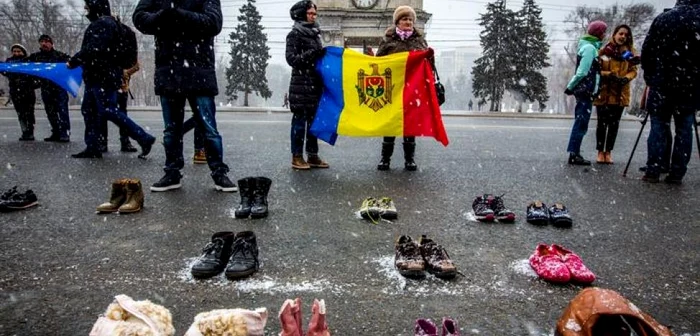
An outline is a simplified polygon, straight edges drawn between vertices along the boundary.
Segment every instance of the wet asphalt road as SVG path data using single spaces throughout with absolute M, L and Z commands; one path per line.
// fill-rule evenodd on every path
M 17 123 L 12 110 L 0 110 L 0 188 L 4 190 L 16 184 L 33 189 L 39 196 L 41 206 L 26 211 L 0 215 L 0 335 L 87 335 L 96 319 L 118 293 L 151 300 L 170 309 L 178 335 L 182 335 L 198 312 L 221 308 L 269 308 L 268 335 L 280 332 L 276 315 L 284 299 L 301 296 L 307 322 L 313 298 L 326 299 L 330 329 L 333 335 L 412 335 L 413 320 L 422 316 L 438 320 L 447 315 L 457 319 L 464 335 L 549 335 L 562 310 L 581 288 L 575 285 L 555 286 L 536 279 L 525 262 L 538 242 L 559 243 L 575 251 L 598 276 L 595 285 L 616 290 L 661 322 L 673 326 L 677 334 L 700 335 L 700 211 L 698 207 L 700 172 L 696 148 L 683 186 L 644 184 L 637 168 L 645 162 L 646 146 L 642 141 L 627 179 L 620 176 L 640 126 L 636 121 L 623 122 L 615 154 L 615 166 L 568 167 L 565 152 L 571 120 L 445 117 L 451 144 L 445 148 L 431 138 L 418 139 L 417 172 L 404 172 L 400 144 L 397 148 L 391 172 L 376 171 L 381 139 L 341 137 L 335 147 L 321 144 L 321 156 L 332 164 L 330 169 L 301 172 L 290 169 L 289 138 L 289 113 L 220 113 L 218 119 L 232 180 L 248 176 L 267 176 L 273 180 L 269 217 L 261 220 L 235 220 L 232 215 L 240 195 L 215 192 L 206 165 L 192 165 L 192 133 L 186 136 L 183 189 L 166 193 L 147 193 L 144 211 L 133 215 L 97 215 L 93 208 L 108 198 L 110 181 L 124 177 L 140 178 L 146 188 L 161 177 L 165 151 L 157 145 L 146 161 L 119 152 L 117 130 L 111 125 L 110 152 L 101 160 L 73 160 L 69 155 L 83 149 L 81 115 L 72 113 L 73 136 L 70 144 L 20 143 Z M 230 282 L 221 277 L 205 281 L 193 281 L 186 269 L 214 232 L 252 230 L 257 234 L 263 268 L 248 281 Z M 402 234 L 430 236 L 445 247 L 464 276 L 447 282 L 430 277 L 422 281 L 403 280 L 393 269 L 393 241 Z M 526 203 L 534 199 L 567 204 L 574 218 L 574 227 L 567 230 L 532 226 L 524 221 Z M 469 213 L 474 196 L 485 193 L 505 194 L 505 203 L 519 215 L 515 224 L 475 223 Z M 399 211 L 399 220 L 374 224 L 358 219 L 355 214 L 364 197 L 392 196 Z M 131 113 L 138 122 L 162 139 L 162 121 L 159 113 Z M 594 159 L 594 120 L 583 146 L 587 158 Z M 41 139 L 48 134 L 48 123 L 41 110 L 36 136 Z

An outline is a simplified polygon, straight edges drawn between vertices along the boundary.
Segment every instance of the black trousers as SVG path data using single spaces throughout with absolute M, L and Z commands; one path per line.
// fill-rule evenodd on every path
M 23 134 L 31 135 L 34 131 L 35 119 L 35 108 L 36 98 L 33 93 L 30 95 L 18 97 L 16 96 L 12 98 L 12 102 L 18 116 L 18 120 Z
M 625 106 L 611 105 L 602 105 L 597 107 L 597 117 L 598 115 L 596 134 L 596 150 L 604 152 L 609 152 L 613 150 L 618 133 L 620 120 Z

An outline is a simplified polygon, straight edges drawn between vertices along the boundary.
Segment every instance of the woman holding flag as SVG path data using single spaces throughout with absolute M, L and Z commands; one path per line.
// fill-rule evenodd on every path
M 416 12 L 409 6 L 400 6 L 395 9 L 393 16 L 394 26 L 388 28 L 375 56 L 384 56 L 395 53 L 417 50 L 424 50 L 429 47 L 422 34 L 414 26 L 416 19 Z M 384 137 L 381 152 L 381 160 L 376 169 L 384 171 L 390 169 L 390 160 L 394 149 L 395 137 Z M 411 171 L 417 170 L 417 166 L 414 160 L 415 146 L 415 136 L 404 137 L 403 145 L 405 162 L 405 169 Z

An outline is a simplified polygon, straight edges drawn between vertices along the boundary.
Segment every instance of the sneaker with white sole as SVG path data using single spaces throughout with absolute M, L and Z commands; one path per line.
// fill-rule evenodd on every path
M 153 184 L 149 189 L 153 192 L 162 192 L 181 188 L 180 179 L 181 181 L 182 176 L 180 172 L 176 170 L 167 171 L 163 177 L 157 182 Z

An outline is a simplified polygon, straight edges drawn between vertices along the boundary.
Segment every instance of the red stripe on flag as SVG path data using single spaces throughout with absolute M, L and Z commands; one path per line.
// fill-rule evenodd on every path
M 403 96 L 404 118 L 404 136 L 429 136 L 434 138 L 445 146 L 449 143 L 442 121 L 440 107 L 438 102 L 434 84 L 435 82 L 433 71 L 429 61 L 433 56 L 433 49 L 429 49 L 422 51 L 413 51 L 409 53 L 406 65 L 405 74 L 405 82 Z

